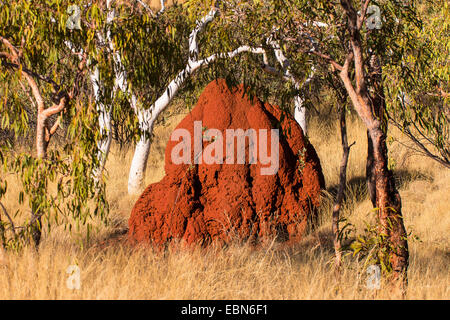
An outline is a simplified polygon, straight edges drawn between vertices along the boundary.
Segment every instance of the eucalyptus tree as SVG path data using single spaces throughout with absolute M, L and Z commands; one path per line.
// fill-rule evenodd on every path
M 94 47 L 95 25 L 101 25 L 101 12 L 95 4 L 90 7 L 87 16 L 92 27 L 73 32 L 72 28 L 67 28 L 70 16 L 66 10 L 72 3 L 60 0 L 42 1 L 15 0 L 0 4 L 0 50 L 1 70 L 0 89 L 2 98 L 0 106 L 2 128 L 14 131 L 15 136 L 35 136 L 34 152 L 20 152 L 21 146 L 7 148 L 3 153 L 4 169 L 9 172 L 16 172 L 21 183 L 18 203 L 28 200 L 31 217 L 23 226 L 15 226 L 12 219 L 18 212 L 12 215 L 3 207 L 3 214 L 8 217 L 10 236 L 3 245 L 13 245 L 18 244 L 17 240 L 27 240 L 30 233 L 36 245 L 40 243 L 43 223 L 47 222 L 49 230 L 53 222 L 59 223 L 62 218 L 67 228 L 72 229 L 73 224 L 85 224 L 90 231 L 90 224 L 86 222 L 92 211 L 88 206 L 92 199 L 95 202 L 93 212 L 104 219 L 107 208 L 104 193 L 104 185 L 96 188 L 90 173 L 98 164 L 95 143 L 99 134 L 96 126 L 97 112 L 90 102 L 86 76 L 88 58 Z M 57 131 L 62 132 L 62 139 L 51 148 L 50 141 Z M 66 45 L 67 40 L 83 50 L 76 53 Z M 32 127 L 29 115 L 35 117 L 36 127 Z M 7 196 L 7 185 L 5 184 L 0 195 Z M 56 185 L 56 192 L 50 189 L 50 184 Z M 29 133 L 32 128 L 35 132 Z

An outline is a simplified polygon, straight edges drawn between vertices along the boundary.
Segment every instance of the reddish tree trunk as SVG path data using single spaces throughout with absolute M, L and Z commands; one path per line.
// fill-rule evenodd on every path
M 387 134 L 387 123 L 384 115 L 386 110 L 384 90 L 382 80 L 382 67 L 378 56 L 372 54 L 369 65 L 369 75 L 373 88 L 373 92 L 371 100 L 372 102 L 372 114 L 381 122 L 383 133 Z M 366 178 L 368 191 L 370 199 L 374 208 L 377 207 L 376 196 L 376 175 L 374 163 L 375 162 L 374 153 L 373 142 L 369 132 L 367 130 L 368 150 L 366 166 Z
M 395 280 L 400 280 L 406 284 L 406 273 L 409 261 L 409 257 L 407 241 L 407 234 L 404 226 L 401 208 L 401 198 L 395 185 L 395 180 L 392 171 L 388 169 L 388 162 L 386 140 L 386 136 L 381 128 L 376 128 L 370 131 L 370 135 L 373 143 L 374 164 L 376 191 L 376 204 L 380 225 L 380 232 L 386 235 L 387 240 L 386 245 L 390 246 L 389 251 L 390 255 L 389 260 L 393 270 Z
M 407 242 L 407 234 L 404 226 L 401 209 L 401 199 L 395 184 L 395 179 L 392 172 L 388 166 L 388 154 L 386 142 L 387 127 L 387 123 L 385 115 L 386 109 L 385 99 L 382 78 L 382 66 L 378 57 L 374 55 L 370 58 L 369 71 L 369 75 L 372 81 L 373 92 L 371 102 L 373 115 L 377 118 L 379 124 L 379 128 L 368 132 L 368 149 L 367 168 L 369 189 L 369 193 L 373 204 L 378 210 L 381 233 L 387 235 L 388 241 L 392 247 L 390 258 L 390 262 L 394 272 L 394 278 L 399 280 L 406 281 L 406 273 L 409 258 Z M 375 188 L 375 195 L 372 194 Z
M 395 181 L 392 173 L 388 168 L 388 161 L 386 141 L 386 136 L 384 131 L 382 122 L 374 113 L 373 100 L 370 96 L 367 90 L 362 69 L 362 57 L 357 58 L 357 55 L 350 54 L 347 58 L 345 64 L 340 73 L 341 78 L 351 99 L 353 105 L 366 126 L 372 143 L 373 153 L 373 175 L 375 178 L 376 200 L 376 206 L 378 209 L 378 215 L 381 228 L 380 232 L 386 235 L 386 245 L 389 246 L 388 250 L 389 260 L 394 272 L 393 280 L 401 280 L 401 283 L 406 284 L 408 261 L 408 251 L 406 235 L 406 231 L 403 224 L 400 196 L 395 186 Z M 355 59 L 355 69 L 359 71 L 356 78 L 357 89 L 354 88 L 348 73 L 349 64 L 352 59 Z

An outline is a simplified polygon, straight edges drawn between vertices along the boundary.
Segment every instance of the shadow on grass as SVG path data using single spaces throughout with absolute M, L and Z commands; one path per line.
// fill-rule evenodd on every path
M 334 254 L 333 235 L 330 227 L 320 228 L 329 224 L 338 190 L 339 186 L 337 184 L 327 187 L 324 193 L 324 199 L 318 220 L 315 230 L 311 230 L 308 234 L 307 238 L 295 248 L 303 253 L 311 250 L 320 252 Z M 366 180 L 364 176 L 352 177 L 347 183 L 341 207 L 352 212 L 356 205 L 368 199 L 368 192 Z M 394 171 L 394 177 L 398 190 L 407 188 L 409 184 L 415 181 L 424 181 L 433 182 L 433 177 L 428 173 L 415 170 L 407 170 L 402 169 Z M 355 239 L 349 238 L 343 244 L 343 246 L 352 242 Z M 341 212 L 341 217 L 343 216 L 344 212 Z
M 396 170 L 394 171 L 394 175 L 396 186 L 399 189 L 403 189 L 407 188 L 410 183 L 416 181 L 420 180 L 429 182 L 433 182 L 434 180 L 433 176 L 429 173 L 423 172 L 416 170 L 409 170 L 399 169 L 401 170 Z
M 366 182 L 365 177 L 358 176 L 360 177 L 355 177 L 347 181 L 346 187 L 345 189 L 343 201 L 345 201 L 352 196 L 356 202 L 364 201 L 367 197 L 367 186 Z M 326 190 L 333 199 L 335 199 L 338 191 L 339 185 L 336 184 L 329 186 Z
M 368 191 L 367 187 L 366 178 L 362 176 L 358 176 L 360 177 L 355 177 L 347 181 L 343 202 L 349 199 L 353 199 L 355 203 L 359 203 L 367 199 L 368 199 Z M 397 189 L 402 189 L 407 188 L 409 184 L 415 181 L 423 180 L 424 181 L 433 182 L 434 180 L 433 176 L 428 173 L 415 170 L 407 170 L 402 169 L 398 170 L 394 170 L 394 177 Z M 338 191 L 339 185 L 335 184 L 336 185 L 329 186 L 326 191 L 333 200 L 335 199 Z

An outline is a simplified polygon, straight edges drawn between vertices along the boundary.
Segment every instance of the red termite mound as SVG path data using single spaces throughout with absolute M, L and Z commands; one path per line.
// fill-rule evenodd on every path
M 198 243 L 205 245 L 217 240 L 223 243 L 227 243 L 233 240 L 250 240 L 252 244 L 276 236 L 280 242 L 291 244 L 300 240 L 309 225 L 317 215 L 317 210 L 321 190 L 324 186 L 324 180 L 319 160 L 313 147 L 304 136 L 300 127 L 290 115 L 282 116 L 282 111 L 277 107 L 262 102 L 256 98 L 252 100 L 246 95 L 242 85 L 232 89 L 228 88 L 224 80 L 218 80 L 210 83 L 201 95 L 196 106 L 175 129 L 186 129 L 192 138 L 190 142 L 190 158 L 188 164 L 175 164 L 172 160 L 172 149 L 180 144 L 181 138 L 173 135 L 174 141 L 168 141 L 165 153 L 165 176 L 162 180 L 147 187 L 134 206 L 129 221 L 129 241 L 134 242 L 144 242 L 163 245 L 174 239 L 182 239 L 189 244 Z M 258 143 L 267 141 L 267 155 L 275 148 L 271 145 L 272 129 L 279 129 L 279 170 L 274 174 L 263 175 L 261 169 L 270 167 L 271 164 L 258 158 L 256 163 L 249 164 L 249 141 L 245 138 L 245 164 L 237 164 L 237 139 L 234 148 L 234 164 L 228 164 L 226 160 L 226 146 L 230 141 L 225 142 L 227 129 L 241 129 L 245 131 L 251 128 L 259 132 Z M 202 131 L 212 128 L 217 129 L 222 133 L 223 139 L 204 139 L 202 146 L 204 155 L 208 144 L 223 142 L 223 158 L 219 152 L 210 152 L 223 162 L 205 165 L 204 156 L 201 164 L 194 164 L 195 140 L 194 131 L 195 121 L 201 121 Z M 262 136 L 260 129 L 267 129 L 267 137 Z M 182 151 L 177 147 L 175 154 L 183 155 Z

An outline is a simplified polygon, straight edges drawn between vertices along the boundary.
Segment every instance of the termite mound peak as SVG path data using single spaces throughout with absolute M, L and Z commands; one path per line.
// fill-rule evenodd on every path
M 204 246 L 216 241 L 226 244 L 237 237 L 243 239 L 254 239 L 254 243 L 276 236 L 279 241 L 289 245 L 300 241 L 317 216 L 321 190 L 325 185 L 319 159 L 313 147 L 305 137 L 300 127 L 292 116 L 288 115 L 283 118 L 281 108 L 263 102 L 256 98 L 250 100 L 242 85 L 229 89 L 224 80 L 220 79 L 212 82 L 205 88 L 193 110 L 181 121 L 174 131 L 183 129 L 195 138 L 195 122 L 201 121 L 203 129 L 212 128 L 219 130 L 225 138 L 227 129 L 244 130 L 253 129 L 259 133 L 262 128 L 267 131 L 267 141 L 273 140 L 271 130 L 279 126 L 279 146 L 278 169 L 275 174 L 261 174 L 261 169 L 267 168 L 272 164 L 262 163 L 260 158 L 253 164 L 249 164 L 249 143 L 245 144 L 245 164 L 226 163 L 226 143 L 223 143 L 223 158 L 219 163 L 207 164 L 203 161 L 200 165 L 195 163 L 195 139 L 190 139 L 190 163 L 173 162 L 172 149 L 178 145 L 181 139 L 169 140 L 165 152 L 165 170 L 166 174 L 160 182 L 149 185 L 136 202 L 130 217 L 128 239 L 134 243 L 150 243 L 161 246 L 175 239 L 181 240 L 188 244 L 200 243 Z M 203 152 L 212 141 L 205 138 L 202 145 Z M 267 147 L 269 156 L 272 146 L 269 141 Z M 238 150 L 235 145 L 235 157 Z

